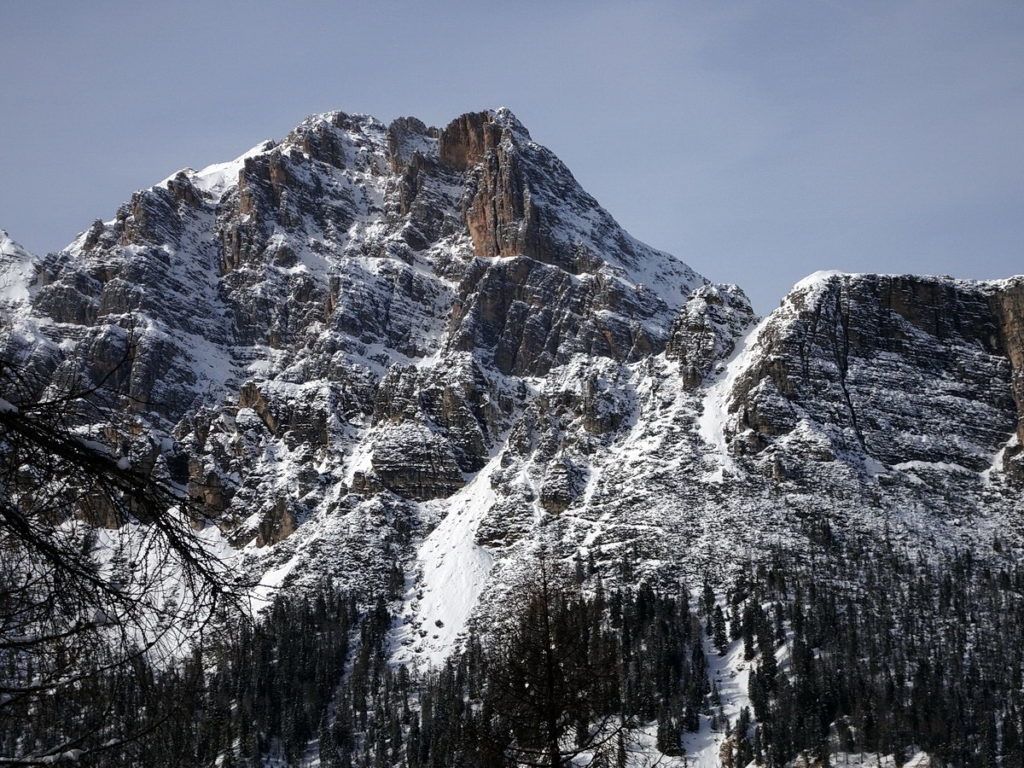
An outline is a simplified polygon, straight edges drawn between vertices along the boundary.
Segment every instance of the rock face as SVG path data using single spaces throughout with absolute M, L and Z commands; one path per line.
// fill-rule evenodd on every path
M 686 387 L 692 389 L 704 382 L 715 365 L 729 358 L 734 351 L 736 342 L 753 324 L 756 318 L 745 294 L 735 285 L 705 285 L 697 289 L 689 296 L 685 305 L 672 324 L 670 338 L 666 348 L 666 357 L 680 362 Z
M 442 437 L 421 424 L 409 423 L 381 430 L 375 440 L 371 463 L 374 474 L 385 488 L 404 498 L 420 501 L 450 496 L 465 483 L 450 446 Z
M 1005 471 L 1019 483 L 1024 482 L 1024 458 L 1022 452 L 1024 445 L 1024 279 L 1018 278 L 1004 282 L 997 291 L 992 292 L 989 300 L 997 324 L 999 348 L 1009 361 L 1011 367 L 1010 386 L 1017 413 L 1015 438 L 1004 452 L 1003 461 Z
M 986 283 L 904 276 L 820 274 L 798 284 L 772 315 L 759 323 L 739 287 L 710 284 L 679 260 L 632 239 L 506 109 L 462 115 L 440 130 L 406 117 L 386 126 L 369 117 L 336 112 L 309 118 L 280 142 L 266 141 L 229 163 L 182 171 L 131 198 L 109 222 L 96 222 L 64 250 L 37 259 L 0 236 L 0 304 L 3 350 L 43 387 L 77 379 L 98 384 L 137 421 L 139 445 L 127 446 L 186 487 L 250 569 L 285 567 L 297 586 L 327 577 L 376 593 L 394 581 L 396 564 L 410 575 L 409 621 L 445 565 L 423 570 L 417 542 L 439 522 L 468 540 L 451 543 L 492 578 L 464 594 L 481 595 L 481 611 L 499 605 L 504 573 L 522 567 L 522 556 L 542 546 L 565 558 L 585 556 L 612 578 L 624 553 L 661 578 L 719 572 L 757 556 L 766 541 L 811 547 L 824 521 L 839 535 L 877 538 L 882 527 L 914 547 L 971 546 L 984 555 L 994 536 L 1019 547 L 1024 455 L 1024 278 Z
M 742 427 L 751 432 L 742 442 L 743 450 L 755 453 L 790 435 L 803 423 L 822 425 L 834 454 L 860 454 L 887 465 L 952 464 L 974 472 L 986 471 L 1017 428 L 1020 415 L 1012 382 L 1019 379 L 1012 336 L 1014 296 L 1019 296 L 1019 280 L 987 285 L 909 276 L 833 275 L 805 281 L 789 295 L 776 321 L 764 327 L 758 337 L 760 358 L 741 375 L 731 395 Z

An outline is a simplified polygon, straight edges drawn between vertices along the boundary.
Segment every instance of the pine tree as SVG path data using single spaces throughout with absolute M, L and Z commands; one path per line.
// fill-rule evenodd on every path
M 536 764 L 542 762 L 554 768 L 578 754 L 598 748 L 607 741 L 609 732 L 626 728 L 627 722 L 616 713 L 602 711 L 598 706 L 603 688 L 614 674 L 615 666 L 612 658 L 599 658 L 591 655 L 589 644 L 579 631 L 588 622 L 587 610 L 566 610 L 572 605 L 586 606 L 566 583 L 557 579 L 544 559 L 539 563 L 537 583 L 526 586 L 524 604 L 515 624 L 500 640 L 493 661 L 490 691 L 497 716 L 510 724 L 510 738 L 505 746 L 512 757 Z M 575 745 L 569 746 L 565 737 L 580 723 L 589 724 L 586 729 L 576 731 Z
M 726 634 L 726 621 L 721 606 L 715 604 L 712 614 L 713 636 L 713 643 L 717 651 L 719 656 L 724 656 L 728 646 L 728 640 Z
M 663 707 L 659 713 L 657 724 L 656 739 L 656 744 L 659 751 L 666 755 L 675 756 L 680 754 L 680 738 L 678 725 L 674 720 L 667 708 Z

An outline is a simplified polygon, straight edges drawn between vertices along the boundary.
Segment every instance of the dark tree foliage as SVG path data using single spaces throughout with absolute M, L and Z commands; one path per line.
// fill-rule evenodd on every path
M 125 358 L 94 383 L 57 371 L 50 377 L 31 376 L 7 359 L 0 359 L 0 765 L 46 765 L 58 760 L 103 759 L 154 730 L 173 713 L 147 706 L 151 663 L 198 638 L 213 616 L 238 609 L 238 593 L 227 587 L 221 565 L 195 534 L 197 515 L 182 486 L 171 478 L 163 446 L 133 439 L 139 431 L 130 413 L 118 407 L 118 392 L 106 388 L 129 363 L 132 336 L 125 334 Z
M 489 738 L 520 764 L 557 767 L 583 751 L 601 751 L 628 721 L 621 717 L 617 647 L 613 638 L 603 631 L 603 606 L 581 600 L 575 605 L 566 603 L 580 596 L 553 581 L 546 564 L 541 562 L 539 582 L 526 590 L 517 620 L 489 646 L 486 692 L 495 717 L 483 725 Z
M 1024 567 L 1014 564 L 1000 567 L 979 563 L 968 552 L 937 561 L 915 557 L 886 543 L 866 549 L 839 546 L 817 557 L 778 554 L 752 574 L 752 592 L 742 605 L 744 646 L 752 656 L 756 637 L 757 669 L 750 679 L 750 694 L 758 727 L 759 749 L 767 766 L 781 766 L 801 754 L 824 760 L 830 751 L 893 754 L 902 760 L 911 745 L 924 750 L 943 766 L 1022 766 L 1024 759 L 1020 738 L 1024 691 Z M 771 626 L 783 628 L 788 653 L 783 664 L 776 663 L 775 650 L 781 645 Z
M 647 586 L 588 595 L 563 583 L 555 585 L 542 580 L 529 591 L 511 625 L 500 630 L 497 641 L 471 637 L 465 650 L 442 670 L 423 681 L 422 738 L 407 758 L 409 767 L 524 765 L 564 766 L 580 753 L 595 755 L 599 764 L 615 765 L 633 727 L 659 720 L 659 739 L 668 752 L 681 752 L 681 735 L 689 716 L 705 711 L 708 685 L 698 622 L 690 612 L 685 592 L 667 596 Z
M 183 766 L 259 766 L 266 755 L 276 757 L 291 766 L 321 739 L 321 749 L 335 751 L 323 765 L 346 765 L 340 754 L 363 747 L 354 741 L 355 730 L 345 728 L 356 708 L 352 687 L 376 688 L 381 667 L 374 670 L 390 620 L 386 611 L 367 611 L 360 621 L 355 601 L 330 589 L 321 589 L 312 598 L 277 601 L 257 626 L 242 621 L 232 629 L 221 627 L 221 634 L 178 666 L 158 672 L 139 661 L 139 668 L 128 674 L 115 668 L 100 681 L 101 700 L 85 686 L 79 695 L 64 697 L 47 714 L 54 727 L 66 727 L 69 723 L 101 721 L 113 717 L 150 726 L 141 735 L 113 751 L 84 753 L 75 764 L 116 768 L 179 768 Z M 0 723 L 0 745 L 18 740 L 23 723 Z M 346 685 L 339 686 L 351 656 L 355 660 Z M 350 653 L 353 637 L 366 652 Z M 46 724 L 35 721 L 32 729 L 39 732 Z M 336 719 L 331 717 L 334 701 L 338 709 Z
M 419 678 L 388 662 L 388 635 L 393 620 L 383 601 L 369 608 L 326 587 L 309 599 L 279 599 L 257 626 L 242 624 L 196 652 L 184 665 L 159 673 L 147 669 L 146 686 L 106 683 L 106 701 L 90 703 L 85 696 L 54 713 L 55 721 L 69 721 L 83 714 L 101 719 L 111 706 L 120 712 L 162 710 L 166 718 L 149 735 L 91 765 L 158 768 L 187 765 L 255 768 L 270 759 L 294 766 L 316 755 L 322 765 L 337 768 L 396 766 L 416 768 L 564 765 L 582 751 L 599 756 L 598 764 L 617 766 L 631 741 L 630 729 L 657 719 L 659 744 L 670 754 L 680 754 L 682 730 L 707 710 L 709 689 L 698 621 L 689 611 L 685 592 L 667 596 L 647 587 L 587 595 L 561 583 L 528 597 L 499 640 L 470 635 L 463 650 L 442 668 Z

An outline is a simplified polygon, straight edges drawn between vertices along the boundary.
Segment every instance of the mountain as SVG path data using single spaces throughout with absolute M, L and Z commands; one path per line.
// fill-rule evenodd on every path
M 370 117 L 335 112 L 308 118 L 280 142 L 265 141 L 231 162 L 177 173 L 132 197 L 108 222 L 97 221 L 62 251 L 33 259 L 4 235 L 0 245 L 4 352 L 46 381 L 111 379 L 140 428 L 134 453 L 158 461 L 205 505 L 208 520 L 239 553 L 240 565 L 297 588 L 325 577 L 376 594 L 400 571 L 408 589 L 395 644 L 398 657 L 440 661 L 472 615 L 499 607 L 503 587 L 537 547 L 606 564 L 632 551 L 642 572 L 663 579 L 725 575 L 773 545 L 812 548 L 822 522 L 848 540 L 887 534 L 923 550 L 968 547 L 989 554 L 995 538 L 1019 547 L 1024 345 L 1024 277 L 981 283 L 934 277 L 818 273 L 797 284 L 776 310 L 760 322 L 737 286 L 712 284 L 678 259 L 631 238 L 507 109 L 462 115 L 440 130 L 406 117 L 385 125 Z
M 0 301 L 6 310 L 13 310 L 17 307 L 26 303 L 29 298 L 28 286 L 33 277 L 33 272 L 32 268 L 33 258 L 22 246 L 10 238 L 9 234 L 5 230 L 0 230 Z
M 558 604 L 559 618 L 575 628 L 591 620 L 617 665 L 641 647 L 648 656 L 628 664 L 626 689 L 652 688 L 645 664 L 658 668 L 660 710 L 633 700 L 631 717 L 657 721 L 657 749 L 683 747 L 699 765 L 714 765 L 730 748 L 741 765 L 763 747 L 780 766 L 810 744 L 834 753 L 924 745 L 954 766 L 1000 748 L 1004 765 L 1015 765 L 1018 704 L 983 691 L 1013 680 L 1020 650 L 1007 627 L 1024 626 L 1020 602 L 1024 459 L 1024 275 L 987 283 L 926 276 L 817 273 L 798 283 L 768 317 L 758 319 L 739 286 L 716 284 L 627 234 L 508 110 L 463 114 L 440 130 L 408 117 L 385 125 L 370 117 L 334 112 L 308 118 L 281 141 L 265 141 L 231 162 L 176 173 L 133 198 L 59 252 L 34 257 L 0 231 L 0 356 L 35 397 L 93 386 L 130 421 L 129 436 L 111 448 L 124 462 L 181 484 L 200 510 L 192 524 L 242 574 L 260 582 L 253 596 L 269 608 L 267 626 L 223 650 L 216 678 L 276 719 L 287 701 L 305 701 L 305 720 L 269 725 L 245 755 L 279 754 L 316 737 L 323 755 L 390 732 L 393 758 L 416 743 L 409 721 L 366 724 L 366 689 L 389 698 L 402 687 L 372 664 L 440 669 L 473 628 L 485 634 L 515 622 L 513 605 L 547 567 L 568 567 L 589 592 Z M 451 707 L 497 681 L 473 640 L 458 659 L 459 682 L 427 675 L 391 711 L 451 697 Z M 289 672 L 288 682 L 269 689 L 247 671 L 254 654 Z M 232 704 L 220 717 L 251 737 L 247 716 Z M 77 425 L 98 443 L 112 440 L 101 420 Z M 425 765 L 451 750 L 447 741 L 419 755 Z M 360 738 L 343 717 L 348 702 L 362 721 Z M 901 705 L 893 680 L 913 680 Z M 100 528 L 114 524 L 100 509 L 89 521 Z

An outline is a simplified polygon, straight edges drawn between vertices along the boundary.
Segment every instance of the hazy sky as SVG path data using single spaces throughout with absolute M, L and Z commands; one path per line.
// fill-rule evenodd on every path
M 742 284 L 761 312 L 772 308 L 795 280 L 817 269 L 935 273 L 988 279 L 1024 271 L 1024 2 L 733 1 L 429 2 L 422 0 L 90 2 L 0 0 L 0 226 L 33 252 L 58 249 L 96 218 L 109 218 L 134 189 L 149 186 L 179 168 L 228 160 L 265 138 L 279 138 L 308 114 L 333 109 L 374 114 L 385 121 L 408 113 L 440 126 L 463 111 L 510 106 L 538 141 L 555 150 L 592 194 L 637 238 L 678 255 L 712 280 Z

